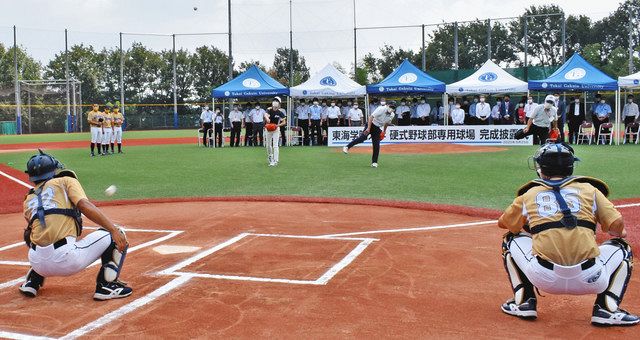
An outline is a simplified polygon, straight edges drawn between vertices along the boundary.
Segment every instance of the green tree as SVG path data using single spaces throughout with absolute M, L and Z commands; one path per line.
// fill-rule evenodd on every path
M 293 84 L 290 84 L 289 80 L 290 64 L 290 49 L 286 48 L 277 48 L 274 58 L 273 69 L 275 76 L 274 78 L 282 84 L 286 86 L 295 86 L 307 80 L 310 76 L 309 69 L 306 65 L 306 61 L 304 57 L 301 57 L 299 52 L 297 49 L 293 49 L 291 55 L 293 62 Z
M 192 54 L 191 71 L 194 77 L 193 81 L 195 94 L 198 101 L 208 101 L 211 97 L 211 90 L 216 87 L 228 81 L 228 55 L 221 50 L 214 46 L 203 46 L 196 48 L 195 54 Z
M 124 66 L 125 68 L 124 76 L 125 92 L 125 96 L 129 102 L 137 102 L 139 103 L 148 102 L 147 98 L 156 98 L 162 90 L 162 86 L 160 82 L 160 71 L 163 65 L 163 61 L 159 53 L 151 50 L 136 41 L 126 53 Z
M 248 69 L 252 66 L 256 66 L 260 69 L 266 73 L 267 71 L 266 67 L 259 62 L 261 61 L 256 61 L 252 59 L 253 60 L 245 61 L 241 62 L 238 67 L 238 74 L 245 72 Z
M 593 36 L 594 42 L 601 42 L 604 54 L 608 54 L 618 47 L 629 48 L 629 24 L 631 21 L 631 26 L 632 46 L 638 46 L 640 43 L 640 33 L 638 29 L 640 25 L 640 0 L 626 0 L 610 15 L 595 23 L 591 32 Z
M 195 94 L 194 91 L 194 77 L 191 64 L 193 59 L 191 54 L 185 49 L 176 50 L 176 82 L 177 102 L 182 103 L 193 98 Z M 164 64 L 160 72 L 160 84 L 161 90 L 159 94 L 161 96 L 158 100 L 163 101 L 167 97 L 171 103 L 173 100 L 173 50 L 164 50 L 160 53 Z
M 78 80 L 82 83 L 82 90 L 83 100 L 90 102 L 99 102 L 103 96 L 100 81 L 103 77 L 103 70 L 101 66 L 101 55 L 95 51 L 93 47 L 81 44 L 72 46 L 69 50 L 69 77 Z M 49 62 L 45 71 L 45 77 L 53 79 L 65 79 L 66 69 L 66 60 L 65 53 L 62 52 L 56 55 Z
M 16 52 L 18 64 L 18 80 L 37 80 L 42 78 L 42 67 L 40 63 L 27 54 L 26 50 L 22 47 L 18 47 Z M 3 87 L 14 83 L 15 79 L 14 60 L 14 48 L 12 47 L 8 48 L 0 43 L 0 83 Z
M 560 15 L 556 15 L 550 16 L 550 14 L 564 13 L 562 9 L 556 5 L 544 5 L 540 6 L 530 6 L 520 18 L 510 23 L 510 31 L 513 51 L 520 53 L 524 53 L 524 24 L 526 16 L 534 16 L 526 19 L 528 23 L 528 34 L 527 47 L 529 55 L 529 65 L 535 65 L 550 66 L 562 63 L 562 20 Z

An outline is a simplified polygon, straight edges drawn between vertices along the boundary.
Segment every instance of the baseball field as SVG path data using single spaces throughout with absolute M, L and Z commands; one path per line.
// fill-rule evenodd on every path
M 496 227 L 496 217 L 513 200 L 516 188 L 536 176 L 526 163 L 537 147 L 474 148 L 437 145 L 426 148 L 382 148 L 378 169 L 371 169 L 369 152 L 342 153 L 337 149 L 322 147 L 281 147 L 278 167 L 268 167 L 265 148 L 255 147 L 206 149 L 197 146 L 194 130 L 127 132 L 123 154 L 89 158 L 88 134 L 59 134 L 0 137 L 0 337 L 17 338 L 32 336 L 52 338 L 105 337 L 378 338 L 507 338 L 640 338 L 640 327 L 600 329 L 589 324 L 594 296 L 539 296 L 539 319 L 530 323 L 502 314 L 499 305 L 512 295 L 500 255 L 501 230 Z M 23 172 L 26 162 L 39 146 L 76 172 L 90 199 L 98 204 L 114 221 L 127 227 L 131 248 L 121 277 L 135 289 L 132 297 L 100 303 L 91 300 L 97 266 L 67 278 L 50 278 L 34 300 L 24 297 L 16 290 L 28 268 L 27 249 L 20 240 L 25 223 L 20 213 L 22 200 L 30 185 Z M 611 198 L 624 216 L 634 250 L 640 245 L 640 193 L 638 178 L 640 161 L 638 145 L 576 147 L 577 174 L 600 178 L 611 186 Z M 634 272 L 621 308 L 640 313 L 640 281 Z M 109 198 L 103 192 L 111 184 L 119 190 Z M 84 221 L 88 229 L 96 226 L 90 221 Z

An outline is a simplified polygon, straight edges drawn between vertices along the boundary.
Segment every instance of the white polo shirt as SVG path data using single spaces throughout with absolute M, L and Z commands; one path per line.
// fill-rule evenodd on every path
M 379 106 L 371 115 L 373 120 L 372 123 L 382 129 L 383 128 L 385 124 L 389 124 L 392 120 L 393 118 L 393 114 L 388 113 L 388 109 L 386 105 L 382 106 Z
M 213 112 L 209 110 L 203 110 L 201 114 L 200 118 L 203 122 L 204 123 L 212 123 L 213 121 Z
M 491 105 L 485 102 L 479 102 L 476 106 L 476 117 L 481 118 L 488 118 L 491 114 Z
M 326 111 L 326 114 L 327 118 L 332 119 L 338 119 L 340 114 L 340 108 L 339 108 L 336 106 L 329 106 Z

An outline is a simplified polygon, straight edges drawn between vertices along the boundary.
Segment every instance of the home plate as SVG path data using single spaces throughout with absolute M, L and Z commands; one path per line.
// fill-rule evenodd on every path
M 165 245 L 161 245 L 153 248 L 153 250 L 160 254 L 165 255 L 170 254 L 185 253 L 194 252 L 200 249 L 202 247 L 190 246 L 179 246 Z

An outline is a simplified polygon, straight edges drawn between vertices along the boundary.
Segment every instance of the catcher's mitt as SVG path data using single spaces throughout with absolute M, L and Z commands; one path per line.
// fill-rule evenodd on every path
M 386 132 L 382 131 L 380 133 L 380 140 L 383 140 L 385 137 L 385 133 Z
M 266 129 L 271 132 L 277 130 L 277 128 L 278 128 L 276 124 L 270 123 L 265 125 Z

